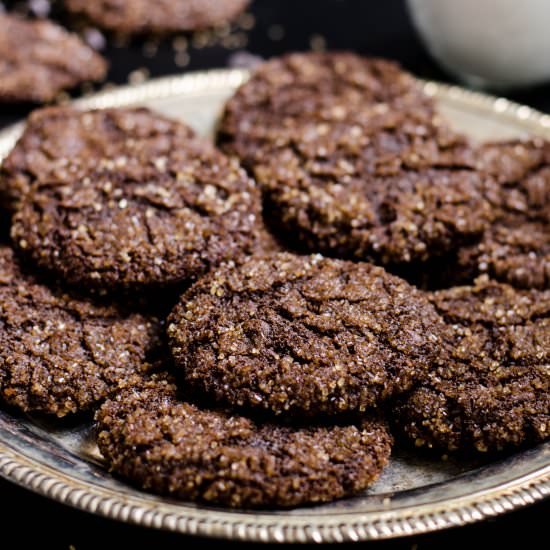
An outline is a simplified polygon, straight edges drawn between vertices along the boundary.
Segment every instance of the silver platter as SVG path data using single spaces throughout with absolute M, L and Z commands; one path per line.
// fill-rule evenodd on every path
M 380 480 L 363 495 L 326 505 L 282 511 L 231 511 L 160 498 L 137 490 L 116 479 L 106 471 L 94 441 L 91 421 L 80 419 L 58 423 L 0 410 L 0 475 L 40 494 L 86 511 L 130 523 L 196 535 L 266 542 L 332 542 L 380 539 L 421 533 L 469 523 L 532 503 L 550 495 L 550 442 L 497 461 L 481 460 L 474 462 L 397 450 Z M 225 101 L 249 76 L 243 70 L 217 70 L 161 79 L 94 95 L 77 102 L 80 107 L 99 108 L 140 104 L 185 121 L 202 134 L 211 135 Z M 501 139 L 530 134 L 550 137 L 550 117 L 505 100 L 431 82 L 423 83 L 426 93 L 435 97 L 442 113 L 460 130 L 478 140 Z M 10 150 L 21 131 L 21 124 L 0 132 L 0 159 Z

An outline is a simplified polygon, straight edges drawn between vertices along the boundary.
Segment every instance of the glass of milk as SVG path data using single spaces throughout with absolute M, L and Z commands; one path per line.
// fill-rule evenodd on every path
M 550 0 L 408 0 L 409 9 L 414 23 L 431 53 L 448 71 L 469 84 L 477 87 L 508 89 L 534 85 L 550 79 Z

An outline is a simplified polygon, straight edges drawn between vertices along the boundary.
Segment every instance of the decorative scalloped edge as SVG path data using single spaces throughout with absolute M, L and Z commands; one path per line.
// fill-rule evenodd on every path
M 162 510 L 158 504 L 134 502 L 132 496 L 118 494 L 66 476 L 50 468 L 18 455 L 0 443 L 0 475 L 20 485 L 64 504 L 113 519 L 149 527 L 194 535 L 262 542 L 337 542 L 371 540 L 418 534 L 470 523 L 530 504 L 550 496 L 550 466 L 534 474 L 532 478 L 464 497 L 435 504 L 426 504 L 405 509 L 357 514 L 358 518 L 351 520 L 343 515 L 330 517 L 313 517 L 306 521 L 301 518 L 288 516 L 283 519 L 273 516 L 273 521 L 237 519 L 236 514 L 224 513 L 208 516 L 189 508 L 177 513 Z M 235 87 L 246 81 L 249 73 L 243 70 L 215 70 L 174 77 L 167 77 L 132 87 L 125 87 L 78 100 L 75 105 L 85 108 L 102 108 L 129 104 L 177 94 L 198 92 L 206 86 L 221 87 Z M 465 101 L 474 106 L 521 121 L 538 133 L 550 133 L 550 116 L 505 99 L 481 94 L 453 86 L 431 82 L 423 82 L 424 91 L 429 95 Z M 23 125 L 19 124 L 12 127 L 0 140 L 2 146 L 17 139 Z
M 393 511 L 390 515 L 383 512 L 371 512 L 362 519 L 333 521 L 339 518 L 313 517 L 307 521 L 290 517 L 282 519 L 274 517 L 272 522 L 230 518 L 199 517 L 190 509 L 181 513 L 164 512 L 153 503 L 148 506 L 131 502 L 132 498 L 124 498 L 76 480 L 66 481 L 55 472 L 50 473 L 39 465 L 28 466 L 18 457 L 0 450 L 0 474 L 10 480 L 44 496 L 85 511 L 113 519 L 149 527 L 194 535 L 260 542 L 315 542 L 319 543 L 373 540 L 424 533 L 450 527 L 468 524 L 531 504 L 550 496 L 550 471 L 524 484 L 495 489 L 485 494 L 475 494 L 438 505 L 427 504 L 420 507 Z

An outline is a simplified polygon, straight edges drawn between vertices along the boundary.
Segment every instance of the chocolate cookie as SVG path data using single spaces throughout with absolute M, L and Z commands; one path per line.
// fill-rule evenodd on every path
M 24 132 L 1 165 L 1 191 L 4 204 L 15 210 L 18 202 L 29 190 L 33 183 L 57 182 L 68 186 L 74 181 L 89 178 L 91 174 L 118 170 L 128 179 L 137 179 L 141 176 L 154 178 L 159 171 L 157 166 L 168 162 L 162 157 L 168 154 L 171 146 L 181 145 L 192 138 L 193 132 L 188 128 L 143 109 L 112 109 L 92 111 L 79 111 L 65 107 L 49 107 L 33 111 L 27 119 Z
M 475 156 L 466 141 L 441 123 L 432 101 L 424 95 L 414 79 L 394 64 L 383 60 L 361 58 L 351 54 L 293 54 L 264 64 L 229 102 L 220 128 L 219 141 L 226 150 L 238 156 L 253 172 L 265 191 L 270 213 L 280 232 L 292 235 L 311 251 L 344 258 L 370 260 L 385 264 L 428 260 L 479 236 L 493 215 L 485 197 L 491 183 L 475 171 Z
M 96 0 L 92 2 L 85 0 L 64 0 L 65 7 L 72 13 L 83 15 L 92 22 L 104 28 L 127 33 L 159 33 L 201 29 L 225 23 L 244 11 L 250 0 L 156 0 L 153 4 L 148 0 Z
M 267 258 L 253 258 L 239 266 L 225 265 L 204 277 L 184 294 L 168 320 L 168 334 L 176 365 L 182 368 L 188 384 L 221 402 L 265 409 L 288 416 L 304 413 L 311 416 L 367 410 L 407 390 L 437 362 L 443 325 L 439 316 L 419 291 L 380 268 L 366 263 L 358 264 L 315 256 L 299 256 L 280 254 Z
M 103 80 L 107 70 L 107 62 L 89 47 L 77 36 L 46 20 L 29 21 L 14 16 L 0 13 L 0 101 L 21 101 L 44 102 L 52 100 L 61 91 L 86 81 Z
M 0 399 L 27 412 L 38 412 L 60 416 L 87 410 L 115 389 L 128 383 L 136 374 L 148 368 L 147 362 L 160 346 L 161 336 L 160 322 L 156 319 L 135 313 L 129 313 L 114 305 L 97 305 L 86 299 L 67 294 L 61 288 L 50 288 L 22 270 L 10 247 L 0 246 Z
M 500 186 L 498 193 L 492 199 L 497 215 L 496 220 L 487 228 L 480 242 L 459 251 L 456 273 L 464 274 L 463 279 L 482 273 L 521 288 L 550 289 L 550 144 L 542 140 L 518 141 L 486 144 L 480 151 L 480 168 L 499 180 Z
M 13 220 L 12 237 L 16 246 L 40 266 L 57 273 L 66 281 L 92 288 L 139 288 L 168 285 L 194 279 L 214 265 L 254 248 L 260 211 L 259 196 L 254 185 L 237 163 L 218 152 L 207 142 L 195 137 L 189 127 L 143 109 L 114 109 L 102 111 L 80 112 L 62 108 L 43 111 L 32 116 L 24 136 L 4 164 L 4 187 L 12 197 L 23 196 Z
M 366 419 L 356 425 L 298 428 L 256 423 L 247 418 L 218 411 L 203 410 L 192 404 L 179 400 L 174 386 L 164 379 L 158 378 L 144 383 L 142 387 L 124 390 L 102 405 L 97 415 L 98 445 L 111 469 L 118 474 L 145 489 L 185 499 L 241 508 L 286 507 L 309 503 L 325 502 L 356 494 L 372 484 L 388 461 L 392 440 L 382 422 Z
M 422 383 L 394 409 L 397 422 L 408 436 L 419 446 L 425 445 L 456 451 L 498 451 L 548 439 L 550 433 L 550 291 L 524 291 L 480 277 L 473 286 L 458 287 L 433 293 L 431 300 L 448 324 L 448 359 L 429 372 L 427 381 Z
M 319 251 L 327 255 L 345 259 L 368 260 L 393 268 L 398 265 L 422 262 L 442 256 L 464 244 L 479 239 L 494 214 L 484 195 L 493 182 L 485 181 L 479 173 L 469 170 L 432 169 L 419 172 L 405 170 L 396 175 L 370 179 L 361 175 L 348 173 L 349 180 L 340 169 L 331 165 L 313 175 L 297 160 L 289 153 L 273 157 L 271 166 L 258 168 L 256 172 L 259 182 L 269 182 L 268 208 L 283 239 L 294 236 L 307 251 Z
M 436 114 L 433 101 L 425 95 L 415 79 L 395 63 L 381 59 L 361 57 L 351 53 L 295 53 L 271 60 L 259 66 L 251 77 L 227 103 L 219 129 L 218 140 L 226 150 L 242 159 L 249 168 L 265 161 L 265 153 L 295 148 L 297 155 L 311 157 L 318 153 L 320 159 L 326 156 L 331 157 L 337 149 L 348 148 L 356 155 L 361 152 L 366 170 L 392 174 L 403 164 L 413 167 L 436 163 L 471 166 L 474 161 L 468 148 L 462 137 L 450 131 Z

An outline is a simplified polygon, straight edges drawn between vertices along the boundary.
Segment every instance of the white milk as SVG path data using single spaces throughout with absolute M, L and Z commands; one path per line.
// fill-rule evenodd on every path
M 510 88 L 530 85 L 550 80 L 550 0 L 408 0 L 409 10 L 416 26 L 433 56 L 447 69 L 468 83 L 483 87 Z

